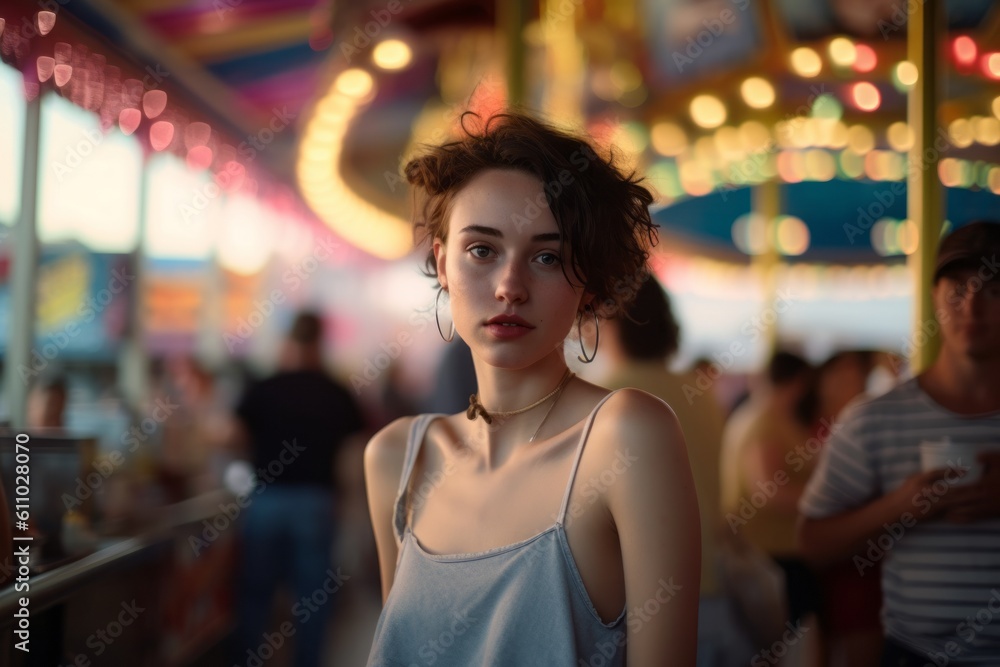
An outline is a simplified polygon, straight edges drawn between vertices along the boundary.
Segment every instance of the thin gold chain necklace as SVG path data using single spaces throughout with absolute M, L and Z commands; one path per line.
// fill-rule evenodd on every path
M 486 410 L 479 401 L 477 392 L 470 396 L 470 403 L 466 415 L 469 420 L 475 420 L 477 416 L 481 415 L 487 424 L 492 424 L 495 418 L 499 418 L 503 419 L 518 414 L 528 411 L 540 405 L 560 392 L 571 378 L 575 374 L 567 369 L 558 385 L 549 393 L 533 403 L 525 407 L 519 409 L 508 411 L 499 411 L 491 413 Z M 549 413 L 556 403 L 555 402 L 550 407 Z M 547 411 L 546 418 L 549 414 Z M 544 424 L 545 418 L 542 419 Z

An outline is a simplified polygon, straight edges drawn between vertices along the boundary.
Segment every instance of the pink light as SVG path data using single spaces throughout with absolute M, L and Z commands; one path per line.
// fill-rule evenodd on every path
M 853 67 L 855 71 L 862 73 L 872 72 L 877 65 L 877 54 L 871 47 L 865 44 L 859 44 L 855 46 L 856 54 L 856 58 Z
M 123 84 L 122 91 L 122 103 L 126 106 L 138 106 L 141 102 L 143 91 L 143 86 L 142 82 L 136 79 L 126 79 Z
M 68 83 L 72 75 L 73 70 L 72 66 L 65 64 L 58 64 L 54 66 L 54 81 L 57 86 L 62 87 Z
M 72 57 L 72 47 L 69 43 L 63 42 L 57 42 L 54 47 L 54 58 L 57 64 L 68 64 Z
M 55 66 L 55 62 L 53 58 L 48 56 L 39 56 L 36 62 L 39 82 L 44 82 L 51 78 Z
M 144 93 L 142 102 L 143 110 L 147 117 L 151 119 L 155 118 L 161 114 L 165 108 L 167 101 L 167 96 L 165 92 L 161 90 L 151 90 Z
M 213 156 L 211 149 L 206 146 L 202 145 L 191 148 L 187 154 L 186 161 L 188 168 L 194 171 L 200 171 L 206 169 L 211 165 Z
M 881 97 L 877 88 L 872 84 L 868 82 L 860 82 L 852 85 L 852 98 L 856 106 L 860 109 L 866 111 L 873 111 L 879 108 L 881 101 Z
M 952 45 L 953 54 L 957 63 L 962 65 L 969 66 L 974 65 L 977 54 L 977 48 L 976 43 L 969 37 L 964 35 L 954 38 Z
M 38 29 L 38 33 L 42 36 L 46 35 L 51 31 L 55 24 L 56 18 L 56 14 L 50 11 L 39 11 L 36 16 L 36 24 Z
M 173 124 L 167 121 L 158 121 L 151 126 L 150 131 L 150 143 L 153 149 L 160 152 L 169 146 L 173 138 L 174 132 L 174 128 Z
M 130 135 L 135 132 L 141 122 L 142 114 L 138 109 L 132 108 L 126 108 L 121 110 L 119 117 L 119 126 L 124 135 Z

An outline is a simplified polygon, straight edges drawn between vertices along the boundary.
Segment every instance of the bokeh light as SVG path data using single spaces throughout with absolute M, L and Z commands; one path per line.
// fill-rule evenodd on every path
M 858 124 L 851 126 L 848 130 L 848 140 L 847 145 L 850 150 L 860 155 L 868 152 L 874 149 L 875 145 L 875 139 L 872 130 L 863 125 Z
M 1000 52 L 994 52 L 990 53 L 984 53 L 982 57 L 982 69 L 985 75 L 991 78 L 1000 80 Z
M 757 109 L 763 109 L 771 106 L 775 100 L 775 91 L 770 82 L 760 77 L 748 77 L 741 85 L 741 95 L 748 106 Z
M 951 122 L 948 126 L 948 134 L 952 144 L 959 148 L 965 148 L 971 146 L 975 138 L 972 126 L 968 119 L 960 118 Z
M 372 53 L 372 58 L 375 65 L 384 70 L 399 70 L 408 66 L 412 60 L 412 51 L 409 45 L 405 42 L 399 39 L 388 39 L 382 41 L 377 44 Z
M 836 65 L 843 68 L 850 67 L 854 64 L 857 56 L 856 48 L 853 42 L 849 39 L 845 37 L 836 37 L 830 43 L 828 49 L 831 61 Z
M 876 86 L 869 82 L 857 82 L 851 88 L 851 94 L 854 104 L 860 109 L 866 111 L 873 111 L 879 108 L 881 101 L 881 96 Z
M 977 56 L 977 47 L 973 39 L 966 35 L 962 35 L 955 38 L 952 43 L 952 50 L 956 63 L 966 66 L 970 66 L 974 64 Z
M 902 121 L 898 121 L 891 124 L 887 130 L 887 140 L 890 146 L 896 151 L 905 152 L 910 150 L 913 145 L 913 135 L 912 131 L 907 123 Z
M 735 220 L 731 229 L 732 238 L 737 248 L 746 255 L 759 255 L 764 253 L 768 250 L 767 229 L 767 223 L 762 215 L 755 213 L 748 213 L 742 215 Z
M 696 96 L 691 102 L 689 109 L 693 121 L 701 127 L 708 129 L 713 129 L 721 125 L 725 122 L 727 115 L 726 109 L 723 103 L 716 97 L 712 95 L 705 94 Z
M 858 44 L 856 47 L 856 57 L 852 66 L 855 71 L 861 73 L 868 73 L 873 71 L 877 65 L 878 61 L 877 54 L 873 48 L 865 44 Z
M 994 117 L 977 117 L 973 123 L 973 131 L 976 142 L 986 146 L 996 146 L 1000 141 L 1000 120 Z
M 794 72 L 800 76 L 806 78 L 812 78 L 817 76 L 822 70 L 822 61 L 818 53 L 814 50 L 808 47 L 800 47 L 793 50 L 790 56 L 790 63 Z
M 917 81 L 919 77 L 919 71 L 915 64 L 909 61 L 902 61 L 895 66 L 893 73 L 895 81 L 898 83 L 898 86 L 905 90 L 913 86 Z
M 347 97 L 355 99 L 363 99 L 368 97 L 373 92 L 374 86 L 374 81 L 371 75 L 367 72 L 359 68 L 351 68 L 340 73 L 335 82 L 335 88 L 338 92 Z
M 810 234 L 807 226 L 800 218 L 793 216 L 779 216 L 776 227 L 776 248 L 782 254 L 788 256 L 797 256 L 802 254 L 808 249 L 810 241 Z
M 667 156 L 675 157 L 681 154 L 687 148 L 688 142 L 686 134 L 682 128 L 673 122 L 662 121 L 654 124 L 651 130 L 651 140 L 654 150 L 662 155 Z

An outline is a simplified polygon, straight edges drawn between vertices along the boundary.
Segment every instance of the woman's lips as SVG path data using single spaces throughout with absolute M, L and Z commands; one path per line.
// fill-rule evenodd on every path
M 490 334 L 497 338 L 506 340 L 518 338 L 527 334 L 533 329 L 526 326 L 495 323 L 489 323 L 485 325 Z

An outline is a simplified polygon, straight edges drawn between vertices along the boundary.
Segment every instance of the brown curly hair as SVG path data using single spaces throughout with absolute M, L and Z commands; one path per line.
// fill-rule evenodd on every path
M 414 230 L 418 243 L 430 238 L 446 240 L 451 203 L 455 195 L 476 175 L 488 169 L 514 169 L 536 176 L 543 184 L 546 202 L 559 228 L 564 251 L 567 245 L 571 253 L 573 274 L 586 290 L 596 295 L 594 302 L 598 313 L 608 318 L 624 311 L 648 273 L 646 265 L 650 247 L 656 244 L 656 230 L 648 209 L 654 198 L 634 171 L 626 174 L 619 169 L 613 151 L 603 157 L 586 139 L 555 128 L 522 112 L 512 110 L 483 119 L 473 111 L 464 112 L 460 119 L 461 139 L 429 148 L 427 152 L 409 161 L 404 168 L 405 177 L 414 188 Z M 425 275 L 437 278 L 436 267 L 432 250 L 427 256 Z M 515 223 L 530 224 L 527 217 Z

